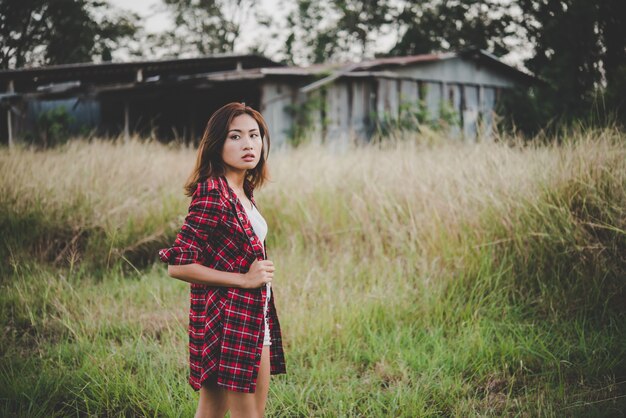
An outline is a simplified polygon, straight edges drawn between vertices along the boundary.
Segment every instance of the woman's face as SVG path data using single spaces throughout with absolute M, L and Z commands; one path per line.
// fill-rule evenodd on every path
M 222 151 L 222 160 L 230 170 L 245 170 L 254 169 L 259 162 L 262 150 L 262 140 L 258 124 L 254 118 L 247 114 L 242 114 L 232 119 Z M 251 158 L 247 157 L 251 154 Z

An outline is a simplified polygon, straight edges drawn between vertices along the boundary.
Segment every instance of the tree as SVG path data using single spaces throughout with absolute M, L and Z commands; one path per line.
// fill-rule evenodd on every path
M 295 44 L 307 51 L 298 58 L 315 63 L 334 59 L 350 50 L 360 58 L 374 54 L 371 48 L 373 43 L 379 36 L 396 31 L 397 43 L 383 55 L 408 55 L 469 48 L 487 49 L 497 55 L 509 53 L 507 42 L 516 36 L 519 27 L 510 9 L 514 6 L 500 0 L 459 0 L 453 1 L 435 0 L 402 1 L 380 0 L 331 0 L 323 1 L 297 0 L 297 7 L 288 17 L 292 28 L 286 47 L 286 55 L 292 57 L 292 61 L 297 60 Z
M 346 0 L 328 0 L 324 1 L 296 0 L 296 7 L 288 16 L 288 36 L 284 51 L 288 62 L 317 63 L 339 59 L 352 55 L 365 56 L 371 53 L 370 49 L 377 36 L 383 32 L 386 25 L 390 25 L 393 20 L 392 0 L 372 0 L 368 1 Z
M 598 28 L 604 52 L 602 59 L 602 66 L 606 83 L 605 96 L 607 109 L 614 113 L 623 126 L 626 126 L 626 98 L 623 94 L 626 90 L 626 32 L 624 28 L 626 21 L 626 6 L 622 0 L 605 0 L 597 3 L 599 14 Z
M 545 126 L 552 118 L 567 123 L 579 119 L 602 118 L 611 113 L 617 115 L 622 124 L 626 123 L 623 93 L 626 80 L 626 36 L 623 27 L 626 22 L 626 8 L 621 0 L 604 0 L 600 2 L 592 2 L 585 0 L 566 0 L 562 1 L 540 0 L 519 0 L 519 4 L 526 18 L 524 24 L 529 41 L 534 47 L 534 55 L 526 61 L 527 68 L 548 82 L 545 87 L 532 92 L 511 105 L 515 107 L 513 114 L 525 114 L 526 122 L 520 128 L 531 132 Z
M 517 23 L 511 12 L 512 3 L 499 0 L 458 0 L 454 1 L 438 0 L 405 1 L 397 17 L 398 41 L 390 51 L 390 55 L 407 55 L 429 53 L 437 51 L 456 50 L 471 48 L 477 48 L 489 50 L 494 54 L 500 56 L 509 52 L 506 42 L 508 38 L 515 37 L 518 29 Z
M 27 66 L 59 64 L 97 60 L 107 61 L 111 59 L 112 52 L 120 48 L 124 42 L 136 33 L 138 16 L 129 12 L 112 11 L 106 2 L 91 0 L 0 0 L 0 68 L 7 69 Z
M 207 55 L 218 53 L 232 53 L 242 30 L 242 25 L 256 8 L 256 3 L 252 0 L 236 0 L 232 1 L 220 0 L 163 0 L 166 9 L 173 17 L 175 30 L 152 35 L 149 39 L 153 53 L 158 54 L 157 49 L 162 55 L 173 56 L 190 55 L 188 56 Z

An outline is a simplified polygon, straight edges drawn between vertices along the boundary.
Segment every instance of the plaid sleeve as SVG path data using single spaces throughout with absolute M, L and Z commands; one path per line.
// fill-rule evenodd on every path
M 216 227 L 221 220 L 224 210 L 219 189 L 212 189 L 205 193 L 193 197 L 189 207 L 188 213 L 172 247 L 162 249 L 158 252 L 160 260 L 168 264 L 177 265 L 196 263 L 204 263 L 203 251 L 212 229 Z

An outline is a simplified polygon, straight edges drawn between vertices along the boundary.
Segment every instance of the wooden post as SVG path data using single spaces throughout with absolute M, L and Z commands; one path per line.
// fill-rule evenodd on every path
M 196 136 L 196 128 L 195 124 L 196 116 L 196 108 L 197 107 L 192 104 L 190 107 L 190 111 L 188 112 L 189 118 L 189 142 L 194 145 L 198 142 Z M 185 139 L 185 143 L 188 144 L 187 139 Z
M 484 87 L 481 83 L 478 87 L 478 103 L 477 107 L 478 111 L 477 120 L 477 125 L 476 129 L 477 133 L 477 137 L 479 141 L 483 141 L 487 139 L 485 134 L 484 109 Z
M 7 121 L 8 141 L 8 145 L 10 149 L 14 147 L 13 135 L 12 128 L 12 119 L 11 106 L 9 103 L 9 106 L 7 110 Z M 14 84 L 13 80 L 10 80 L 8 84 L 8 92 L 10 93 L 14 92 Z
M 130 138 L 129 125 L 130 124 L 129 117 L 129 103 L 126 101 L 124 104 L 124 138 L 125 142 L 128 142 Z

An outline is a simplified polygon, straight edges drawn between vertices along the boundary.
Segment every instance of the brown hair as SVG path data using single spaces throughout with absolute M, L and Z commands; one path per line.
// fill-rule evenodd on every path
M 232 102 L 225 105 L 212 114 L 208 122 L 202 138 L 199 144 L 195 166 L 184 187 L 186 196 L 192 196 L 198 184 L 210 177 L 225 175 L 225 168 L 221 155 L 231 122 L 236 117 L 243 114 L 249 114 L 258 124 L 263 144 L 260 160 L 254 169 L 248 170 L 245 177 L 251 184 L 253 189 L 264 184 L 268 177 L 266 163 L 270 147 L 270 138 L 267 124 L 260 113 L 244 103 Z

